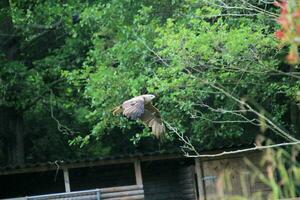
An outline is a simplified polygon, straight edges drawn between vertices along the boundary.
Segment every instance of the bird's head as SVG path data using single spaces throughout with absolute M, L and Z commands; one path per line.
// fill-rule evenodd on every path
M 147 103 L 152 101 L 155 97 L 155 95 L 149 94 L 145 94 L 144 96 L 143 94 L 144 101 Z

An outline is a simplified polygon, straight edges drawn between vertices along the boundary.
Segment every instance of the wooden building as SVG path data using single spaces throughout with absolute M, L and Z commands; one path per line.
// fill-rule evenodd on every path
M 268 190 L 259 180 L 254 186 L 250 182 L 250 171 L 248 167 L 244 162 L 244 158 L 246 157 L 256 163 L 260 158 L 261 152 L 253 152 L 246 154 L 237 154 L 229 156 L 210 158 L 188 158 L 179 153 L 157 153 L 139 154 L 123 156 L 71 161 L 59 161 L 44 163 L 29 164 L 21 166 L 8 166 L 0 168 L 0 199 L 34 199 L 38 200 L 43 199 L 72 199 L 131 200 L 137 199 L 156 200 L 180 200 L 213 199 L 220 195 L 220 191 L 224 193 L 223 188 L 220 188 L 218 180 L 227 169 L 234 171 L 230 177 L 233 190 L 226 190 L 225 193 L 231 195 L 239 194 L 248 195 L 257 191 Z M 246 174 L 246 178 L 241 184 L 240 174 Z

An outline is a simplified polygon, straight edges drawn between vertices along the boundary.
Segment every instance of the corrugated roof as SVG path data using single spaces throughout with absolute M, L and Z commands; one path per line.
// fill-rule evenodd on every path
M 135 159 L 146 160 L 151 158 L 155 160 L 155 156 L 156 157 L 160 156 L 162 160 L 165 157 L 172 157 L 176 158 L 184 157 L 183 152 L 178 150 L 171 151 L 161 151 L 141 153 L 126 154 L 118 155 L 104 156 L 91 158 L 79 159 L 75 159 L 57 160 L 44 162 L 28 163 L 20 165 L 8 165 L 0 167 L 0 174 L 8 174 L 6 172 L 34 168 L 43 168 L 44 170 L 48 170 L 55 169 L 59 166 L 61 168 L 86 163 L 88 167 L 88 163 L 94 163 L 98 162 L 99 165 L 104 164 L 112 164 L 117 163 L 121 161 L 125 163 L 127 159 L 129 163 L 130 162 Z M 198 151 L 202 152 L 213 151 L 218 151 L 222 149 L 228 149 L 239 148 L 247 146 L 247 147 L 251 146 L 252 142 L 243 142 L 238 144 L 234 143 L 226 144 L 224 143 L 216 148 L 203 148 Z
M 41 171 L 54 170 L 58 168 L 58 165 L 60 169 L 65 167 L 70 168 L 75 168 L 77 166 L 81 167 L 94 165 L 93 163 L 97 163 L 96 165 L 101 165 L 121 163 L 131 162 L 135 159 L 138 159 L 143 160 L 143 158 L 147 160 L 147 158 L 160 156 L 164 156 L 183 157 L 183 154 L 177 151 L 158 151 L 156 152 L 139 153 L 107 156 L 97 157 L 93 158 L 77 159 L 73 159 L 59 160 L 44 162 L 28 163 L 20 165 L 8 165 L 0 167 L 0 175 L 3 174 L 11 174 L 10 171 L 26 171 L 26 169 L 40 168 L 41 169 L 42 168 L 43 170 L 38 170 L 36 171 Z

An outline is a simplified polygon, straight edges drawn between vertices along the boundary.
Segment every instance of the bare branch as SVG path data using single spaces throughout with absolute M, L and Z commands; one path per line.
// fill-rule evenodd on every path
M 189 157 L 201 157 L 199 158 L 208 157 L 218 157 L 220 156 L 234 154 L 246 152 L 260 150 L 272 148 L 274 148 L 286 146 L 296 145 L 300 144 L 300 141 L 298 141 L 296 142 L 282 143 L 270 145 L 261 146 L 257 146 L 250 148 L 243 149 L 230 151 L 225 151 L 221 153 L 213 154 L 206 154 L 188 155 L 185 156 Z
M 241 113 L 245 113 L 249 111 L 245 109 L 239 110 L 226 110 L 222 108 L 218 108 L 218 109 L 213 108 L 208 105 L 204 104 L 197 104 L 195 105 L 199 105 L 205 107 L 206 107 L 210 110 L 214 112 L 217 112 L 223 114 L 231 114 L 243 119 L 245 120 L 239 122 L 243 122 L 245 123 L 247 122 L 256 126 L 260 126 L 260 124 L 256 123 L 255 124 L 256 119 L 249 119 Z M 228 124 L 228 121 L 227 122 Z
M 57 20 L 59 21 L 52 23 L 54 24 L 46 25 L 38 24 L 34 24 L 18 25 L 20 24 L 14 26 L 17 28 L 25 28 L 38 29 L 47 30 L 51 29 L 55 29 L 62 25 L 62 19 Z
M 259 117 L 264 120 L 280 135 L 287 139 L 291 141 L 298 142 L 299 140 L 295 138 L 285 131 L 283 130 L 278 126 L 271 120 L 264 115 L 260 113 L 254 109 L 247 103 L 245 101 L 241 100 L 236 97 L 232 95 L 231 94 L 220 87 L 219 87 L 214 84 L 210 83 L 207 80 L 203 82 L 205 82 L 212 87 L 223 93 L 223 94 L 247 108 L 249 112 L 251 112 L 255 114 Z
M 271 12 L 265 9 L 260 8 L 246 1 L 242 0 L 240 0 L 241 2 L 239 6 L 233 5 L 235 6 L 230 5 L 227 3 L 221 0 L 216 0 L 214 1 L 210 0 L 206 0 L 205 2 L 210 5 L 215 7 L 223 9 L 227 11 L 230 10 L 239 10 L 239 12 L 244 11 L 250 13 L 248 12 L 263 14 L 270 17 L 274 18 L 278 17 L 278 14 L 274 13 Z M 260 1 L 265 4 L 265 8 L 271 2 L 268 2 Z
M 186 149 L 190 151 L 194 152 L 198 155 L 199 154 L 197 150 L 195 149 L 194 145 L 192 145 L 190 140 L 189 138 L 184 136 L 183 133 L 179 133 L 177 129 L 169 124 L 167 121 L 164 121 L 164 122 L 170 130 L 175 133 L 184 144 L 184 146 L 182 146 L 182 149 L 185 154 L 186 154 L 188 153 L 184 150 Z
M 258 126 L 261 124 L 257 124 L 253 122 L 257 121 L 255 120 L 257 119 L 238 120 L 212 120 L 208 118 L 201 116 L 196 115 L 189 113 L 187 114 L 190 114 L 191 118 L 194 119 L 200 118 L 201 119 L 208 121 L 212 123 L 223 123 L 221 124 L 226 123 L 253 123 Z
M 54 116 L 53 105 L 53 93 L 50 89 L 51 94 L 50 97 L 50 108 L 51 118 L 57 123 L 57 127 L 58 131 L 59 131 L 64 134 L 70 135 L 72 136 L 80 132 L 72 131 L 70 128 L 65 125 L 61 124 L 59 120 Z
M 156 52 L 147 45 L 140 37 L 135 34 L 134 34 L 137 39 L 151 52 L 165 65 L 169 67 L 169 64 L 165 62 L 166 59 L 161 58 L 159 54 L 156 53 L 158 52 Z
M 222 17 L 226 17 L 230 16 L 231 17 L 250 17 L 259 15 L 255 13 L 253 14 L 246 14 L 230 13 L 228 13 L 226 14 L 209 15 L 203 15 L 200 17 L 196 17 L 199 18 L 204 18 L 202 19 L 207 18 L 213 18 Z

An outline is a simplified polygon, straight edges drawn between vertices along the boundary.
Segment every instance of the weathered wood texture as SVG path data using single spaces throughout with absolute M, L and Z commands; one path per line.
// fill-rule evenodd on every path
M 254 183 L 251 183 L 251 176 L 253 173 L 250 169 L 245 162 L 245 158 L 249 159 L 252 163 L 258 166 L 258 164 L 261 159 L 261 153 L 253 153 L 246 156 L 238 155 L 234 157 L 230 157 L 226 158 L 222 157 L 214 160 L 210 159 L 202 162 L 203 168 L 203 177 L 205 196 L 207 200 L 224 198 L 224 196 L 237 195 L 249 196 L 259 191 L 263 191 L 266 195 L 270 189 L 260 181 L 256 178 Z
M 63 169 L 64 180 L 65 190 L 66 192 L 70 192 L 71 191 L 69 178 L 69 174 L 68 169 Z
M 188 165 L 190 166 L 183 167 L 179 169 L 179 175 L 178 173 L 179 179 L 179 187 L 181 187 L 177 189 L 181 190 L 182 194 L 182 199 L 191 200 L 195 200 L 197 195 L 196 180 L 195 173 L 195 166 L 193 165 Z
M 53 199 L 60 200 L 100 200 L 98 199 L 105 200 L 143 200 L 144 198 L 144 193 L 143 186 L 141 185 L 132 185 L 130 186 L 126 186 L 116 187 L 106 188 L 91 190 L 74 192 L 66 193 L 52 194 L 48 195 L 34 196 L 28 197 L 28 200 L 55 200 Z
M 196 194 L 195 185 L 194 171 L 193 167 L 194 163 L 190 160 L 184 159 L 179 160 L 167 161 L 162 161 L 146 162 L 142 163 L 143 180 L 145 195 L 145 199 L 148 200 L 196 200 L 195 192 Z
M 142 174 L 141 168 L 141 164 L 139 160 L 136 160 L 134 163 L 135 174 L 136 182 L 137 185 L 143 185 Z
M 204 200 L 205 198 L 204 181 L 203 179 L 204 175 L 203 169 L 203 165 L 200 158 L 195 158 L 195 171 L 197 182 L 196 187 L 197 185 L 198 195 L 198 199 L 200 200 Z
M 142 185 L 136 185 L 132 186 L 126 186 L 114 188 L 108 188 L 100 189 L 101 193 L 101 199 L 106 200 L 143 200 L 144 198 L 144 190 Z

